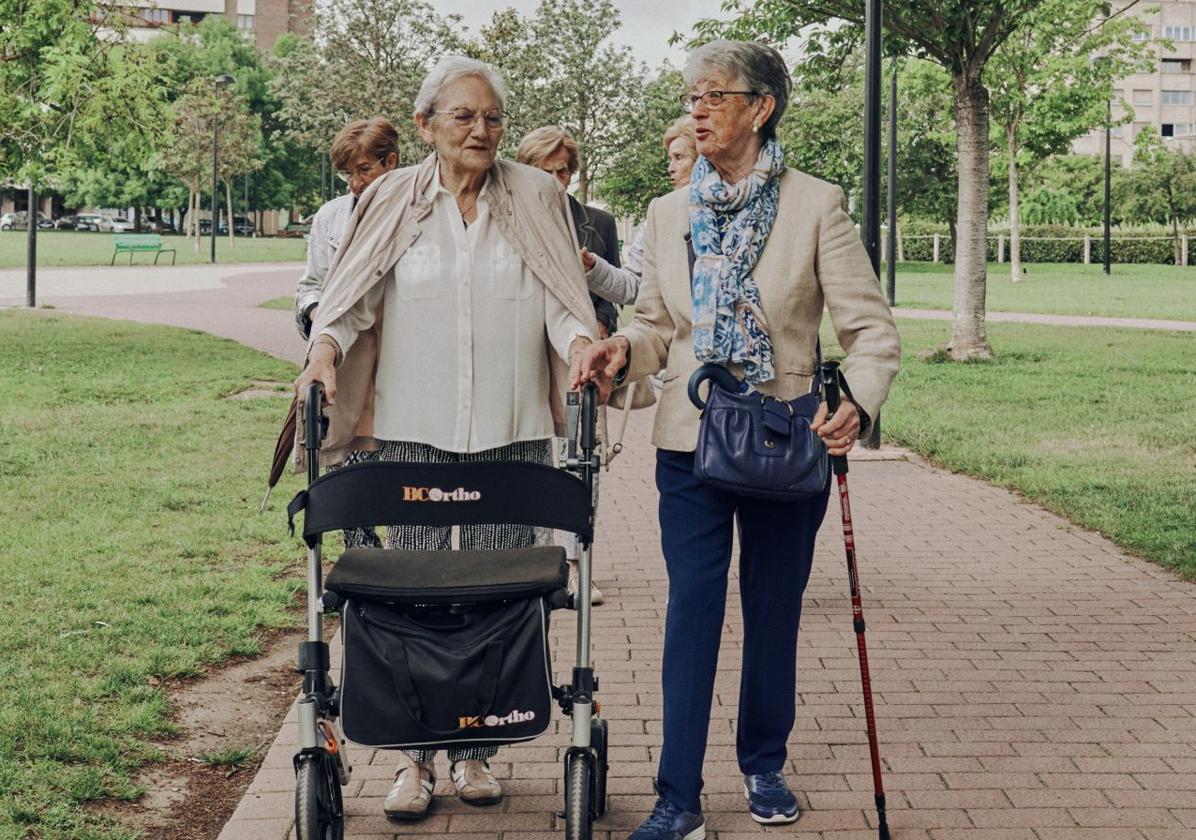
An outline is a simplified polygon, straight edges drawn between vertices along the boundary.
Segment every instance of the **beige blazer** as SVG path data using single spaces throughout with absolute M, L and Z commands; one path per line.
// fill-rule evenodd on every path
M 846 357 L 843 368 L 855 399 L 870 417 L 876 417 L 899 367 L 900 345 L 896 327 L 860 237 L 845 209 L 842 189 L 791 168 L 781 175 L 778 216 L 754 272 L 773 345 L 776 379 L 758 387 L 758 391 L 789 400 L 807 391 L 816 365 L 816 342 L 825 304 Z M 647 213 L 642 282 L 634 321 L 619 333 L 631 342 L 628 382 L 667 368 L 653 433 L 653 444 L 660 448 L 689 452 L 696 447 L 699 413 L 687 397 L 687 382 L 698 365 L 692 349 L 692 303 L 686 235 L 689 231 L 688 189 L 679 190 L 653 201 Z M 732 365 L 732 370 L 740 377 L 743 369 Z
M 410 246 L 418 240 L 432 207 L 426 191 L 437 167 L 434 153 L 419 164 L 389 172 L 374 182 L 362 193 L 328 274 L 309 345 L 331 321 L 356 303 L 376 283 L 381 282 Z M 553 177 L 535 168 L 499 159 L 491 166 L 487 199 L 495 223 L 548 293 L 597 334 L 597 322 L 589 294 L 565 192 Z M 337 370 L 337 400 L 328 411 L 329 429 L 321 454 L 322 465 L 338 466 L 349 450 L 377 448 L 373 435 L 373 387 L 382 321 L 380 317 L 369 331 L 363 332 L 342 359 Z M 568 386 L 568 370 L 545 341 L 551 369 L 550 407 L 560 435 L 563 431 L 563 395 Z M 302 469 L 304 459 L 302 422 L 296 426 L 295 468 Z

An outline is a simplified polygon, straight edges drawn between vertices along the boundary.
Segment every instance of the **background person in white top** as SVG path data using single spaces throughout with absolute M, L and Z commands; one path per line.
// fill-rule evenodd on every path
M 339 179 L 348 185 L 349 193 L 330 200 L 320 207 L 313 219 L 307 242 L 307 265 L 298 283 L 295 298 L 295 316 L 298 329 L 304 339 L 308 339 L 330 266 L 348 226 L 356 201 L 366 187 L 383 174 L 399 166 L 398 135 L 394 126 L 383 117 L 376 116 L 366 120 L 359 120 L 349 123 L 337 133 L 329 150 L 329 156 Z
M 549 394 L 552 376 L 545 340 L 562 361 L 571 362 L 596 338 L 595 332 L 548 290 L 501 231 L 516 229 L 491 210 L 506 205 L 502 189 L 529 189 L 528 202 L 540 203 L 545 176 L 520 166 L 528 177 L 509 178 L 510 187 L 492 184 L 490 176 L 503 130 L 504 84 L 488 64 L 452 56 L 441 61 L 424 81 L 416 100 L 416 122 L 423 139 L 434 147 L 436 170 L 424 193 L 428 210 L 419 220 L 420 236 L 359 300 L 318 330 L 300 383 L 322 381 L 334 399 L 335 362 L 348 354 L 359 335 L 383 319 L 374 384 L 372 433 L 380 446 L 380 459 L 411 462 L 516 461 L 551 463 L 550 442 L 554 429 Z M 401 753 L 394 786 L 383 804 L 386 815 L 398 819 L 421 819 L 426 813 L 435 783 L 434 750 Z M 470 805 L 494 804 L 503 792 L 488 763 L 497 748 L 448 751 L 457 794 Z M 518 524 L 462 527 L 461 549 L 526 547 L 535 543 L 535 529 Z M 451 546 L 449 528 L 403 526 L 388 528 L 387 547 L 445 550 Z M 535 243 L 541 254 L 559 243 Z M 569 238 L 568 223 L 555 230 Z
M 398 166 L 397 131 L 389 121 L 379 116 L 351 122 L 337 133 L 329 150 L 329 156 L 339 179 L 348 185 L 350 192 L 324 204 L 315 215 L 308 238 L 306 268 L 298 283 L 295 298 L 295 315 L 297 327 L 304 340 L 308 339 L 332 260 L 348 227 L 355 204 L 362 191 L 377 178 Z M 380 547 L 381 543 L 373 528 L 354 528 L 343 532 L 345 548 Z M 377 459 L 376 451 L 356 450 L 347 454 L 345 465 Z

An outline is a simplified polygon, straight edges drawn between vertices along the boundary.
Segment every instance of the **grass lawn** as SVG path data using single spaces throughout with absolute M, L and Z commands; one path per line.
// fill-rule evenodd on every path
M 946 344 L 951 331 L 948 323 L 904 320 L 899 323 L 904 347 L 903 367 L 882 416 L 885 438 L 921 453 L 937 464 L 1016 490 L 1029 499 L 1084 526 L 1100 531 L 1123 547 L 1175 570 L 1188 579 L 1196 579 L 1196 525 L 1192 497 L 1196 484 L 1196 343 L 1190 334 L 1136 329 L 1064 328 L 1019 324 L 990 324 L 990 339 L 998 355 L 996 362 L 963 364 L 918 360 L 919 351 Z
M 295 304 L 294 298 L 290 296 L 285 296 L 273 299 L 260 304 L 260 308 L 289 311 L 293 311 Z
M 38 266 L 108 266 L 113 257 L 113 234 L 105 233 L 66 231 L 39 231 L 37 238 Z M 217 258 L 223 263 L 300 261 L 305 259 L 305 241 L 301 238 L 237 238 L 235 247 L 231 247 L 226 236 L 217 239 Z M 24 267 L 26 258 L 26 231 L 2 231 L 0 235 L 0 269 Z M 163 246 L 176 249 L 177 264 L 207 263 L 210 256 L 210 241 L 205 237 L 197 254 L 193 241 L 183 236 L 164 235 Z M 133 265 L 153 264 L 155 253 L 133 253 Z M 129 265 L 129 254 L 123 253 L 117 256 L 117 264 Z M 170 265 L 170 254 L 159 256 L 158 264 Z
M 85 806 L 91 800 L 136 797 L 131 779 L 138 766 L 156 755 L 147 740 L 170 733 L 166 687 L 170 678 L 191 675 L 234 654 L 257 654 L 261 629 L 296 625 L 288 610 L 301 579 L 301 546 L 286 534 L 284 507 L 299 480 L 286 475 L 265 515 L 257 513 L 275 437 L 288 405 L 281 399 L 225 400 L 255 380 L 291 380 L 295 367 L 234 343 L 195 332 L 47 313 L 0 312 L 0 369 L 5 370 L 5 398 L 0 404 L 0 563 L 5 630 L 0 634 L 0 839 L 5 840 L 126 840 L 130 831 L 89 813 Z
M 989 264 L 986 307 L 991 311 L 1130 317 L 1196 321 L 1196 268 L 1158 265 L 1113 265 L 1111 277 L 1104 276 L 1100 265 L 1052 264 L 1028 264 L 1025 279 L 1018 284 L 1010 281 L 1008 264 Z M 896 299 L 898 307 L 952 310 L 953 266 L 928 263 L 899 263 L 896 278 Z

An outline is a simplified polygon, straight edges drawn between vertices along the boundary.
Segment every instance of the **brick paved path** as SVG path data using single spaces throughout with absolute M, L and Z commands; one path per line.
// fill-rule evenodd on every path
M 1109 542 L 988 485 L 933 469 L 914 459 L 855 461 L 851 475 L 874 685 L 894 836 L 900 840 L 1193 840 L 1196 836 L 1196 589 L 1146 562 L 1127 558 Z M 806 598 L 800 645 L 799 714 L 787 769 L 807 811 L 795 826 L 765 830 L 745 817 L 733 744 L 741 624 L 735 598 L 730 601 L 707 763 L 705 808 L 713 838 L 731 840 L 776 836 L 829 840 L 873 839 L 870 779 L 836 505 L 832 502 Z M 603 478 L 596 569 L 609 603 L 595 611 L 596 666 L 612 731 L 611 809 L 595 837 L 622 839 L 652 804 L 651 784 L 660 733 L 658 667 L 666 589 L 658 544 L 648 411 L 633 417 L 623 456 Z M 100 270 L 62 270 L 63 285 L 43 298 L 65 310 L 206 329 L 290 359 L 302 353 L 288 313 L 256 308 L 260 302 L 292 292 L 298 266 L 241 266 L 205 273 L 154 273 L 153 294 L 123 285 L 121 275 Z M 455 802 L 442 778 L 430 818 L 418 827 L 387 823 L 379 811 L 392 772 L 387 755 L 357 749 L 348 802 L 350 839 L 448 834 L 460 840 L 537 840 L 559 836 L 561 754 L 568 737 L 559 725 L 539 741 L 502 751 L 495 764 L 510 794 L 502 806 L 476 810 Z M 292 753 L 297 739 L 292 716 L 220 840 L 286 840 L 292 830 Z M 556 613 L 553 636 L 559 666 L 571 662 L 573 615 Z M 21 302 L 23 293 L 0 284 L 0 305 Z
M 894 836 L 902 840 L 1192 840 L 1196 833 L 1196 590 L 1146 562 L 1129 559 L 1098 535 L 1082 531 L 1004 491 L 909 460 L 857 461 L 851 474 L 873 677 Z M 800 646 L 799 710 L 787 770 L 807 810 L 795 827 L 764 829 L 746 818 L 733 749 L 741 622 L 735 598 L 729 606 L 706 769 L 705 809 L 712 838 L 742 840 L 767 834 L 830 840 L 874 839 L 872 793 L 836 502 L 832 502 L 806 598 Z M 595 573 L 609 601 L 595 611 L 596 665 L 612 733 L 611 809 L 594 836 L 622 840 L 654 803 L 651 786 L 661 733 L 658 671 L 666 597 L 646 413 L 629 428 L 627 451 L 603 479 Z M 469 808 L 454 799 L 442 756 L 436 800 L 425 823 L 409 826 L 389 823 L 380 812 L 393 772 L 388 755 L 357 749 L 347 805 L 349 838 L 383 838 L 449 834 L 459 840 L 539 840 L 560 836 L 561 760 L 568 731 L 559 724 L 536 743 L 504 749 L 494 763 L 509 792 L 505 803 L 490 809 Z M 220 840 L 290 839 L 295 725 L 290 718 Z M 559 675 L 572 659 L 573 615 L 558 612 L 553 633 Z

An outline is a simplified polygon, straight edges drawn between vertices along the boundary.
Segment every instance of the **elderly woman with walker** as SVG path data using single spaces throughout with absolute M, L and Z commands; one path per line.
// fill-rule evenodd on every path
M 415 101 L 415 123 L 433 153 L 420 164 L 385 174 L 364 190 L 331 270 L 311 332 L 307 364 L 295 387 L 302 396 L 313 382 L 323 384 L 330 422 L 321 457 L 334 465 L 349 451 L 377 449 L 379 461 L 431 464 L 507 461 L 550 465 L 550 439 L 565 419 L 562 398 L 582 350 L 598 337 L 564 193 L 547 173 L 496 158 L 504 127 L 505 86 L 495 71 L 483 62 L 452 55 L 436 65 L 423 82 Z M 433 750 L 400 751 L 395 782 L 382 807 L 392 819 L 419 820 L 427 813 L 436 779 Z M 449 749 L 450 775 L 459 798 L 472 806 L 497 803 L 504 793 L 489 763 L 497 748 Z M 514 549 L 534 545 L 536 529 L 525 524 L 461 525 L 460 549 Z M 387 528 L 386 548 L 444 551 L 451 547 L 449 527 L 401 525 Z

